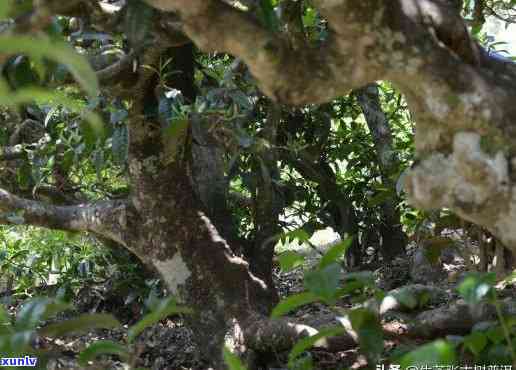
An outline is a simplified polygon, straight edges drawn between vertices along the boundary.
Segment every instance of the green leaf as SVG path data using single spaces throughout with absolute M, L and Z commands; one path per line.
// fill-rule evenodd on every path
M 34 101 L 41 101 L 50 102 L 55 105 L 61 104 L 74 111 L 81 111 L 83 108 L 74 101 L 62 94 L 54 91 L 31 87 L 22 89 L 8 95 L 0 94 L 0 104 L 3 105 L 13 106 L 17 105 L 30 103 Z
M 128 342 L 130 343 L 146 328 L 151 326 L 156 323 L 173 314 L 188 314 L 192 313 L 192 310 L 186 307 L 178 306 L 176 301 L 172 296 L 159 302 L 155 310 L 150 313 L 146 315 L 139 321 L 129 329 L 128 334 Z
M 302 293 L 294 294 L 280 301 L 272 311 L 271 316 L 273 318 L 278 318 L 299 307 L 319 300 L 317 296 L 310 292 L 304 292 Z
M 353 272 L 345 274 L 342 279 L 344 284 L 348 284 L 357 282 L 361 284 L 363 286 L 367 286 L 374 287 L 375 285 L 375 281 L 374 274 L 370 271 L 359 271 L 357 272 Z
M 11 5 L 9 10 L 8 17 L 13 18 L 15 18 L 24 14 L 26 14 L 34 10 L 33 1 L 31 0 L 8 0 L 7 2 Z M 6 0 L 2 0 L 2 2 L 4 1 Z
M 7 79 L 11 87 L 16 90 L 28 86 L 37 84 L 39 80 L 37 75 L 29 59 L 26 56 L 20 55 L 10 59 L 6 63 L 4 71 Z
M 108 329 L 118 327 L 121 325 L 119 321 L 115 319 L 113 315 L 107 314 L 84 314 L 76 318 L 48 325 L 39 331 L 40 335 L 55 337 L 61 336 L 66 334 L 83 332 L 91 329 L 102 328 Z
M 505 319 L 505 325 L 509 328 L 513 328 L 511 327 L 516 326 L 516 316 L 510 316 Z
M 101 355 L 108 354 L 117 355 L 123 360 L 129 359 L 129 352 L 127 348 L 120 344 L 109 340 L 100 340 L 93 343 L 80 353 L 78 361 L 81 366 L 86 366 L 88 362 L 93 360 L 97 357 Z
M 482 332 L 477 331 L 472 333 L 464 338 L 464 346 L 470 350 L 474 355 L 478 356 L 482 350 L 486 347 L 487 343 L 487 338 L 486 334 Z
M 402 369 L 411 366 L 440 365 L 453 365 L 456 361 L 456 356 L 452 345 L 446 341 L 442 340 L 438 340 L 422 346 L 406 355 L 401 359 L 400 364 Z
M 246 368 L 242 363 L 238 356 L 234 354 L 226 347 L 224 347 L 223 350 L 223 354 L 224 360 L 230 370 L 246 370 Z
M 282 244 L 283 243 L 285 243 L 287 239 L 292 240 L 297 240 L 302 243 L 304 242 L 308 242 L 310 238 L 310 236 L 304 229 L 300 228 L 295 230 L 284 233 L 281 237 Z
M 474 25 L 471 29 L 471 33 L 477 38 L 478 38 L 480 34 L 483 27 L 483 25 L 481 24 L 476 24 L 478 25 Z
M 0 37 L 0 49 L 2 53 L 11 54 L 23 54 L 31 57 L 37 60 L 45 58 L 50 59 L 63 64 L 67 67 L 69 71 L 90 96 L 96 96 L 98 92 L 99 88 L 97 77 L 90 65 L 84 57 L 74 51 L 71 46 L 63 42 L 53 42 L 46 38 L 41 37 L 37 38 L 33 36 L 10 35 Z
M 358 308 L 349 312 L 349 317 L 353 330 L 357 331 L 361 351 L 365 354 L 369 361 L 373 362 L 377 362 L 384 348 L 383 335 L 383 330 L 378 317 L 373 311 L 365 308 Z
M 61 164 L 62 167 L 64 172 L 66 172 L 70 171 L 74 163 L 74 153 L 73 151 L 69 149 L 63 154 L 63 158 Z
M 12 326 L 10 317 L 4 307 L 0 305 L 0 336 L 12 333 Z
M 475 305 L 479 303 L 483 300 L 487 298 L 491 298 L 494 293 L 493 287 L 496 282 L 496 273 L 481 274 L 483 273 L 469 273 L 463 280 L 459 285 L 457 289 L 459 293 L 464 299 L 468 304 Z
M 351 245 L 354 237 L 349 237 L 335 245 L 330 248 L 324 255 L 319 263 L 319 269 L 322 269 L 333 263 L 336 263 L 338 259 L 342 257 L 346 252 Z
M 89 150 L 93 150 L 96 145 L 98 140 L 105 138 L 105 134 L 106 132 L 104 126 L 102 122 L 93 122 L 85 121 L 81 122 L 79 127 L 86 146 Z
M 46 90 L 39 88 L 25 88 L 12 93 L 4 94 L 0 93 L 0 105 L 13 106 L 30 103 L 35 100 L 38 101 L 47 102 L 53 105 L 61 105 L 75 112 L 81 112 L 84 119 L 92 128 L 93 132 L 97 135 L 105 135 L 104 126 L 102 120 L 99 115 L 94 112 L 86 111 L 83 106 L 59 92 Z
M 418 298 L 418 306 L 421 308 L 426 307 L 429 303 L 431 300 L 431 296 L 430 292 L 422 292 Z
M 275 5 L 275 0 L 260 0 L 259 4 L 258 15 L 261 20 L 264 24 L 267 29 L 272 32 L 277 32 L 279 29 L 279 20 L 274 9 Z
M 15 325 L 16 330 L 23 330 L 34 329 L 42 321 L 47 319 L 57 313 L 71 307 L 67 304 L 52 300 L 48 298 L 35 298 L 23 304 L 23 305 L 16 318 Z
M 512 363 L 511 354 L 510 350 L 508 346 L 504 344 L 498 344 L 491 346 L 486 357 L 489 359 L 489 363 L 493 365 L 506 365 Z
M 446 338 L 447 342 L 451 344 L 454 347 L 452 348 L 457 348 L 461 345 L 462 345 L 464 341 L 464 337 L 463 336 L 453 335 L 447 335 Z
M 503 329 L 501 325 L 497 325 L 487 330 L 486 334 L 490 341 L 494 343 L 494 344 L 498 344 L 504 341 L 505 341 L 505 337 Z
M 345 329 L 341 327 L 335 327 L 333 328 L 326 328 L 321 330 L 315 335 L 308 337 L 302 339 L 298 341 L 289 354 L 289 367 L 293 367 L 294 361 L 304 352 L 312 347 L 315 343 L 321 339 L 339 335 L 345 333 Z
M 280 265 L 282 271 L 286 271 L 287 272 L 292 270 L 298 267 L 303 265 L 304 261 L 304 257 L 300 254 L 293 251 L 288 251 L 281 253 L 278 257 Z
M 47 304 L 46 307 L 43 317 L 42 316 L 43 320 L 47 320 L 47 319 L 52 317 L 61 312 L 72 309 L 74 307 L 69 303 L 58 300 L 54 300 Z
M 348 283 L 347 283 L 341 288 L 339 288 L 336 292 L 335 297 L 338 298 L 357 292 L 364 287 L 364 283 L 357 281 L 352 281 Z
M 291 363 L 289 365 L 289 369 L 294 370 L 311 370 L 314 368 L 312 356 L 308 354 L 308 355 L 296 359 Z
M 389 189 L 383 189 L 376 194 L 370 198 L 368 200 L 368 206 L 372 208 L 380 205 L 391 199 L 396 195 L 393 190 Z
M 302 17 L 302 20 L 305 27 L 315 27 L 317 23 L 317 12 L 314 8 L 310 7 L 308 7 Z
M 336 299 L 336 294 L 339 284 L 341 271 L 341 267 L 337 263 L 333 263 L 323 268 L 313 271 L 307 272 L 304 277 L 304 284 L 305 288 L 329 304 L 333 304 Z

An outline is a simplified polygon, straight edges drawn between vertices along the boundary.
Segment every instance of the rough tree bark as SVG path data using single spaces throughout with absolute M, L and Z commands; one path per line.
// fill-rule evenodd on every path
M 345 0 L 314 0 L 313 4 L 329 22 L 330 34 L 326 42 L 316 48 L 292 49 L 288 42 L 267 31 L 247 13 L 220 1 L 210 0 L 147 0 L 153 5 L 163 10 L 174 11 L 180 15 L 185 33 L 204 51 L 224 51 L 239 57 L 248 65 L 263 92 L 280 102 L 297 105 L 325 102 L 379 79 L 391 80 L 407 97 L 410 108 L 417 120 L 416 147 L 419 159 L 407 178 L 406 189 L 414 205 L 428 209 L 447 207 L 466 219 L 486 227 L 501 239 L 510 249 L 516 250 L 516 230 L 513 226 L 516 216 L 515 180 L 511 170 L 514 161 L 516 106 L 512 103 L 516 94 L 516 65 L 491 58 L 470 36 L 457 8 L 450 3 L 437 0 L 399 0 L 391 1 L 369 0 L 357 2 Z
M 152 266 L 159 272 L 169 292 L 179 297 L 185 304 L 194 309 L 195 314 L 187 318 L 202 352 L 213 363 L 220 367 L 222 345 L 229 336 L 236 351 L 244 350 L 245 342 L 244 328 L 249 327 L 259 317 L 265 317 L 270 310 L 275 292 L 274 287 L 253 275 L 247 262 L 234 253 L 244 248 L 227 242 L 238 243 L 237 238 L 233 236 L 225 238 L 220 230 L 229 232 L 230 228 L 220 216 L 223 203 L 213 204 L 214 199 L 219 201 L 224 194 L 214 186 L 210 191 L 194 180 L 200 178 L 198 163 L 194 164 L 194 159 L 210 161 L 209 154 L 201 152 L 202 143 L 197 135 L 192 134 L 196 125 L 192 123 L 178 128 L 174 137 L 170 137 L 144 113 L 145 104 L 149 104 L 149 92 L 155 91 L 155 80 L 150 72 L 141 71 L 135 91 L 141 91 L 141 96 L 135 97 L 130 119 L 129 169 L 133 192 L 130 201 L 131 206 L 127 218 L 128 237 L 125 241 L 126 246 L 143 261 Z M 171 81 L 173 87 L 185 90 L 193 88 L 193 74 L 184 69 L 193 65 L 193 54 L 178 49 L 173 55 L 172 69 L 183 72 Z M 145 53 L 146 64 L 152 65 L 159 61 L 160 51 Z M 213 153 L 212 162 L 217 159 L 217 153 Z M 207 123 L 195 122 L 201 126 Z

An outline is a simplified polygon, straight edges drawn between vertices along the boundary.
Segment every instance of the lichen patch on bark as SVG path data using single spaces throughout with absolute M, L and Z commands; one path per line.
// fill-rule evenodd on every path
M 185 284 L 190 277 L 191 276 L 191 272 L 181 256 L 180 252 L 176 252 L 172 259 L 162 261 L 158 260 L 153 260 L 154 265 L 164 279 L 166 286 L 170 293 L 174 295 L 178 295 L 180 287 Z

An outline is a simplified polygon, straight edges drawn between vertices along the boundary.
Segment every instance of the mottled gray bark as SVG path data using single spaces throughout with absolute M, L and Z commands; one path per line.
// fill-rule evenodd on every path
M 202 128 L 196 117 L 187 125 L 178 129 L 172 136 L 143 114 L 145 105 L 152 103 L 156 80 L 152 73 L 145 70 L 140 73 L 137 85 L 133 88 L 140 94 L 133 96 L 134 102 L 130 117 L 129 171 L 132 191 L 127 219 L 128 228 L 127 247 L 145 263 L 154 267 L 159 273 L 169 293 L 175 295 L 186 305 L 193 309 L 194 313 L 185 318 L 194 332 L 194 337 L 204 357 L 217 367 L 221 367 L 221 353 L 223 345 L 228 338 L 236 351 L 244 351 L 246 336 L 243 330 L 259 317 L 265 317 L 271 309 L 271 292 L 275 289 L 253 274 L 247 261 L 236 255 L 235 251 L 243 250 L 236 237 L 226 238 L 223 233 L 230 231 L 222 226 L 228 220 L 224 220 L 226 191 L 220 154 L 215 144 Z M 184 95 L 192 97 L 193 73 L 190 68 L 193 63 L 193 53 L 180 49 L 173 51 L 172 68 L 183 72 L 174 77 L 172 86 L 182 90 Z M 145 53 L 145 63 L 149 65 L 159 63 L 160 51 Z M 200 179 L 211 174 L 210 187 Z
M 126 211 L 127 203 L 124 201 L 106 201 L 89 204 L 82 204 L 70 206 L 57 206 L 36 201 L 21 198 L 0 188 L 0 224 L 34 225 L 52 229 L 56 229 L 76 231 L 88 231 L 124 244 L 126 227 Z

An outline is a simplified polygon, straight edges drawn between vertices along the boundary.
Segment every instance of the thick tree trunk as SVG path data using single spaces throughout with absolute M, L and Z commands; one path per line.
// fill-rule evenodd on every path
M 226 236 L 232 232 L 223 216 L 228 214 L 225 205 L 225 185 L 219 182 L 224 180 L 221 165 L 209 166 L 219 163 L 222 159 L 213 142 L 203 135 L 202 122 L 195 121 L 195 116 L 185 127 L 178 127 L 173 136 L 151 117 L 146 114 L 149 104 L 158 104 L 151 96 L 156 90 L 156 81 L 150 72 L 142 71 L 135 89 L 142 95 L 135 98 L 130 118 L 129 172 L 132 187 L 131 206 L 127 213 L 128 234 L 125 240 L 127 247 L 145 263 L 154 267 L 160 274 L 169 293 L 175 295 L 187 306 L 193 309 L 194 313 L 186 318 L 194 332 L 194 337 L 204 357 L 218 368 L 222 367 L 221 362 L 222 347 L 228 338 L 232 341 L 231 345 L 238 351 L 245 351 L 245 337 L 244 329 L 258 318 L 267 315 L 271 308 L 275 291 L 271 279 L 267 283 L 257 277 L 250 271 L 249 264 L 234 253 L 244 248 L 237 245 L 229 245 L 227 240 L 238 244 L 238 238 L 234 235 Z M 183 71 L 171 82 L 184 89 L 193 89 L 193 74 L 186 71 L 193 62 L 192 51 L 178 50 L 172 54 L 172 69 Z M 211 174 L 220 181 L 210 188 L 204 184 L 202 174 L 204 170 L 209 171 L 203 175 Z M 148 53 L 146 62 L 151 65 L 159 60 L 160 53 Z M 181 123 L 172 120 L 172 125 Z
M 182 73 L 174 74 L 170 81 L 164 81 L 150 69 L 140 68 L 136 74 L 136 83 L 126 95 L 132 103 L 128 118 L 129 138 L 129 175 L 131 190 L 130 199 L 66 206 L 58 206 L 21 198 L 0 188 L 0 224 L 29 224 L 48 228 L 91 232 L 100 237 L 114 241 L 128 249 L 161 277 L 168 292 L 194 311 L 186 316 L 203 357 L 217 369 L 222 369 L 222 348 L 225 343 L 238 352 L 247 352 L 249 344 L 270 350 L 266 339 L 251 338 L 262 328 L 277 327 L 285 339 L 280 340 L 291 345 L 292 339 L 298 337 L 292 326 L 280 323 L 270 324 L 267 317 L 278 296 L 272 283 L 271 270 L 260 270 L 259 264 L 272 265 L 272 252 L 266 256 L 258 255 L 254 271 L 261 274 L 258 278 L 247 262 L 238 255 L 245 249 L 232 228 L 226 202 L 227 183 L 224 176 L 223 153 L 209 136 L 206 124 L 193 114 L 182 120 L 175 120 L 163 113 L 161 104 L 175 104 L 164 96 L 164 85 L 180 89 L 187 102 L 195 100 L 193 45 L 164 50 L 158 45 L 147 50 L 141 64 L 157 67 L 160 61 L 172 59 L 169 68 Z M 13 153 L 2 150 L 1 156 Z
M 165 167 L 161 166 L 156 156 L 139 156 L 132 154 L 131 165 L 136 191 L 132 198 L 134 207 L 128 218 L 128 226 L 132 233 L 128 246 L 134 252 L 144 261 L 154 266 L 161 276 L 169 293 L 176 295 L 186 305 L 194 310 L 194 314 L 186 318 L 192 327 L 197 342 L 204 355 L 211 361 L 218 362 L 225 337 L 230 333 L 233 325 L 242 325 L 249 319 L 249 312 L 259 312 L 266 315 L 271 307 L 266 285 L 250 273 L 248 264 L 234 254 L 206 214 L 199 201 L 193 197 L 194 192 L 189 182 L 187 167 L 180 161 Z M 150 154 L 151 148 L 156 148 L 156 141 L 152 138 L 138 145 L 145 145 L 143 153 Z

